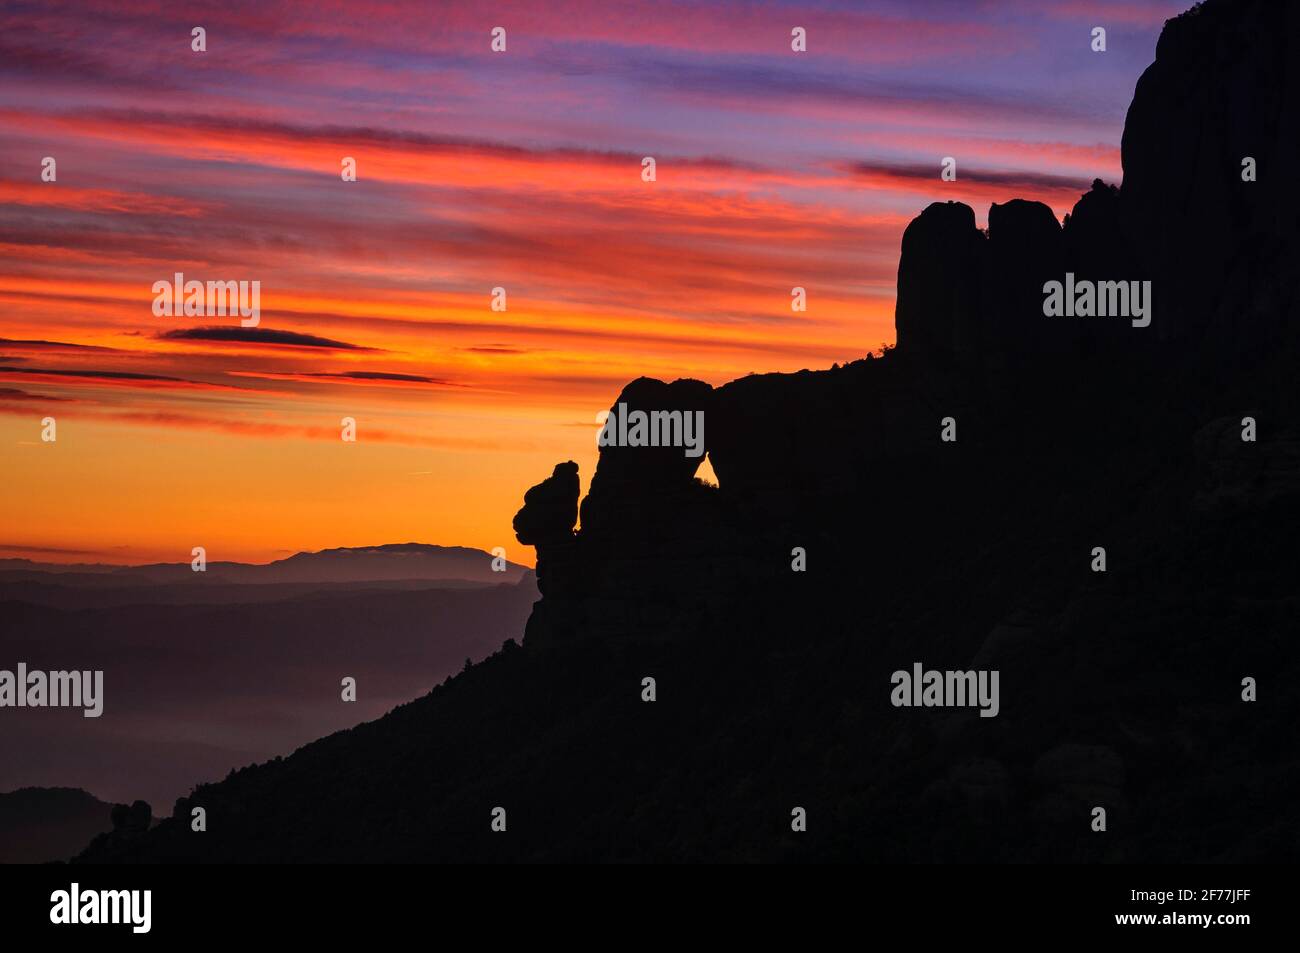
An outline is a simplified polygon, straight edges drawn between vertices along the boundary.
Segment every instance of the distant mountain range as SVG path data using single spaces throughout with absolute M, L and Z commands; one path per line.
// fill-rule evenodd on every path
M 64 609 L 83 609 L 142 604 L 157 605 L 263 603 L 296 598 L 319 590 L 467 588 L 513 584 L 532 577 L 533 570 L 505 560 L 503 571 L 493 571 L 494 556 L 479 549 L 411 543 L 354 548 L 338 548 L 299 554 L 267 564 L 210 561 L 203 573 L 193 571 L 189 563 L 122 566 L 95 563 L 55 564 L 19 559 L 0 559 L 0 602 L 12 600 Z
M 312 553 L 303 552 L 264 565 L 222 561 L 208 562 L 205 573 L 196 573 L 189 562 L 123 566 L 94 563 L 61 564 L 43 563 L 22 559 L 0 559 L 0 582 L 47 581 L 51 574 L 59 576 L 60 582 L 88 586 L 128 586 L 141 584 L 208 584 L 213 582 L 250 585 L 430 581 L 453 580 L 491 584 L 517 583 L 530 568 L 507 561 L 503 572 L 493 572 L 493 555 L 477 549 L 410 543 L 351 548 L 335 548 Z
M 3 709 L 3 733 L 0 790 L 30 785 L 77 785 L 122 802 L 145 798 L 162 813 L 194 784 L 250 762 L 287 754 L 307 741 L 375 717 L 422 693 L 520 634 L 538 593 L 533 570 L 513 563 L 494 573 L 491 554 L 476 549 L 408 544 L 304 553 L 265 566 L 212 562 L 205 573 L 194 573 L 188 564 L 123 567 L 95 565 L 52 566 L 21 560 L 0 561 L 0 669 L 103 670 L 105 711 L 95 720 L 64 709 Z M 341 679 L 356 678 L 356 702 L 341 700 Z

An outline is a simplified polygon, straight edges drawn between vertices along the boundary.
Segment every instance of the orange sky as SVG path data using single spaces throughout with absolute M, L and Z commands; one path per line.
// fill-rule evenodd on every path
M 1117 55 L 1100 63 L 1076 37 L 1093 12 L 1046 14 L 1033 4 L 973 5 L 964 23 L 943 5 L 879 3 L 868 14 L 812 5 L 809 59 L 792 58 L 782 8 L 727 4 L 678 10 L 694 24 L 731 24 L 725 44 L 645 18 L 663 7 L 631 2 L 590 7 L 558 32 L 525 5 L 495 11 L 515 23 L 509 53 L 492 55 L 474 8 L 453 5 L 437 30 L 406 4 L 349 4 L 307 22 L 274 4 L 206 6 L 207 52 L 189 49 L 190 22 L 157 3 L 89 4 L 0 13 L 0 444 L 7 492 L 0 496 L 0 554 L 49 561 L 184 561 L 201 544 L 211 560 L 269 561 L 301 550 L 410 541 L 505 549 L 512 561 L 533 564 L 509 525 L 525 491 L 564 459 L 578 460 L 585 487 L 596 461 L 597 416 L 634 377 L 696 377 L 717 385 L 753 371 L 789 371 L 853 360 L 893 339 L 893 291 L 902 229 L 931 200 L 969 201 L 983 224 L 990 202 L 1036 197 L 1063 215 L 1096 175 L 1117 180 L 1119 131 L 1133 85 L 1170 3 L 1114 22 Z M 181 271 L 187 279 L 261 281 L 261 318 L 256 333 L 237 332 L 239 317 L 155 317 L 152 284 Z M 847 43 L 854 29 L 893 37 L 892 45 Z M 938 160 L 958 157 L 958 182 L 939 181 Z M 340 440 L 340 418 L 357 419 L 357 443 Z M 808 311 L 791 312 L 790 291 L 807 288 Z M 641 181 L 644 155 L 657 158 L 657 182 Z M 356 158 L 358 181 L 340 179 L 342 157 Z M 57 419 L 57 442 L 41 441 L 42 418 Z M 490 310 L 492 288 L 506 288 L 508 310 Z M 43 157 L 57 159 L 57 181 L 41 181 Z

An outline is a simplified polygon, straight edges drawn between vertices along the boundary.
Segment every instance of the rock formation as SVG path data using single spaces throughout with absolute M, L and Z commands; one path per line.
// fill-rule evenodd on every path
M 674 448 L 604 447 L 574 530 L 579 473 L 569 462 L 529 492 L 514 524 L 520 541 L 536 546 L 542 594 L 524 640 L 390 715 L 194 792 L 224 834 L 196 840 L 177 821 L 85 860 L 780 859 L 915 861 L 1181 861 L 1295 859 L 1300 822 L 1290 793 L 1300 766 L 1293 740 L 1300 666 L 1294 584 L 1300 564 L 1296 373 L 1300 328 L 1293 277 L 1300 223 L 1286 160 L 1297 153 L 1300 11 L 1268 0 L 1210 0 L 1166 25 L 1155 62 L 1139 83 L 1123 137 L 1124 185 L 1093 184 L 1063 224 L 1037 202 L 995 204 L 984 234 L 969 207 L 953 202 L 929 205 L 905 231 L 899 264 L 896 349 L 828 371 L 754 375 L 719 386 L 637 379 L 613 406 L 705 412 L 707 450 L 719 487 L 694 480 L 698 462 Z M 996 664 L 1004 693 L 995 719 L 956 709 L 892 708 L 890 673 L 919 661 L 949 669 Z M 1045 316 L 1042 285 L 1068 272 L 1089 280 L 1152 281 L 1153 322 Z M 510 804 L 510 838 L 489 834 L 488 809 Z M 1242 677 L 1265 679 L 1268 703 L 1241 700 Z M 1101 800 L 1109 810 L 1108 834 L 1089 836 L 1089 811 Z M 815 819 L 804 834 L 788 831 L 793 804 Z M 1240 440 L 1241 417 L 1257 418 L 1261 440 Z M 1258 181 L 1242 182 L 1242 156 L 1258 160 Z M 645 676 L 659 686 L 655 703 L 640 700 Z M 1107 550 L 1106 572 L 1092 571 L 1096 547 Z M 940 437 L 949 417 L 957 440 Z

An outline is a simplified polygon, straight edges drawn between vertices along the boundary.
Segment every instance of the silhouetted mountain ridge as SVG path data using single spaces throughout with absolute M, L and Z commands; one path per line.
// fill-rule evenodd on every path
M 383 718 L 199 789 L 152 833 L 93 844 L 84 861 L 563 860 L 1197 861 L 1294 860 L 1300 819 L 1291 791 L 1299 771 L 1295 744 L 1300 494 L 1300 411 L 1295 390 L 1300 310 L 1293 274 L 1300 216 L 1288 164 L 1300 126 L 1300 10 L 1262 0 L 1210 0 L 1166 25 L 1155 62 L 1139 80 L 1123 138 L 1124 187 L 1096 183 L 1061 224 L 1043 204 L 1014 200 L 993 206 L 986 235 L 961 203 L 931 204 L 903 234 L 894 350 L 827 371 L 754 375 L 715 388 L 698 381 L 632 381 L 613 404 L 641 410 L 703 410 L 716 489 L 700 482 L 682 448 L 604 447 L 585 499 L 571 461 L 528 492 L 514 525 L 520 541 L 537 546 L 540 591 L 523 639 Z M 893 707 L 890 674 L 919 662 L 929 668 L 999 670 L 1001 713 L 985 719 L 972 709 Z M 1044 283 L 1070 274 L 1092 281 L 1152 281 L 1152 319 L 1045 316 Z M 208 810 L 209 833 L 189 831 L 192 806 Z M 1258 158 L 1258 182 L 1241 181 L 1242 156 Z M 508 809 L 508 833 L 491 832 L 491 810 Z M 1241 700 L 1245 676 L 1260 680 L 1259 702 Z M 807 832 L 791 831 L 792 808 L 807 809 Z M 1089 829 L 1097 805 L 1109 812 L 1106 833 Z M 1243 417 L 1258 421 L 1258 440 L 1242 441 Z M 1092 572 L 1097 546 L 1107 550 L 1106 572 Z M 657 700 L 642 701 L 644 678 L 655 679 Z
M 0 559 L 0 584 L 12 582 L 54 582 L 88 588 L 167 584 L 174 585 L 311 585 L 391 582 L 462 581 L 493 585 L 517 583 L 530 569 L 506 560 L 503 571 L 494 571 L 492 554 L 467 547 L 406 543 L 361 547 L 342 547 L 312 552 L 302 552 L 264 565 L 222 561 L 207 562 L 204 573 L 195 572 L 189 562 L 132 566 L 100 564 L 49 564 L 20 559 Z

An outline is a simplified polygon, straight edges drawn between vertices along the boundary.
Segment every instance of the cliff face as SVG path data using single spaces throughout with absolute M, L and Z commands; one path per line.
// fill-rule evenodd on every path
M 1208 3 L 1168 23 L 1158 43 L 1156 59 L 1139 80 L 1122 137 L 1124 226 L 1144 267 L 1162 287 L 1165 302 L 1178 319 L 1161 330 L 1161 338 L 1182 337 L 1190 346 L 1211 349 L 1220 360 L 1248 362 L 1295 339 L 1298 299 L 1290 274 L 1299 258 L 1300 197 L 1288 174 L 1300 147 L 1300 11 L 1294 3 Z M 1244 159 L 1255 159 L 1255 182 L 1242 181 Z
M 1187 785 L 1226 790 L 1232 782 L 1185 760 L 1235 737 L 1267 771 L 1294 773 L 1296 763 L 1236 698 L 1247 669 L 1294 672 L 1295 653 L 1279 651 L 1275 635 L 1297 615 L 1280 582 L 1300 567 L 1296 546 L 1278 528 L 1300 508 L 1295 372 L 1300 335 L 1294 279 L 1300 218 L 1287 160 L 1296 153 L 1300 24 L 1293 4 L 1210 2 L 1169 23 L 1132 103 L 1123 139 L 1124 187 L 1096 181 L 1061 224 L 1043 204 L 1018 200 L 992 206 L 984 233 L 969 206 L 949 201 L 928 206 L 905 231 L 899 264 L 896 350 L 831 371 L 745 377 L 707 394 L 708 453 L 720 487 L 693 486 L 693 466 L 640 465 L 636 450 L 603 452 L 565 565 L 575 597 L 559 607 L 543 599 L 528 633 L 610 643 L 636 657 L 641 643 L 725 644 L 781 661 L 825 653 L 824 668 L 790 678 L 894 726 L 892 760 L 942 779 L 911 790 L 975 819 L 1014 803 L 1049 829 L 1091 798 L 1143 818 L 1150 844 L 1184 823 L 1155 821 L 1156 801 Z M 997 666 L 1022 695 L 996 733 L 958 720 L 942 728 L 877 709 L 872 694 L 912 658 Z M 1128 316 L 1046 316 L 1045 282 L 1150 282 L 1149 325 Z M 887 747 L 842 711 L 818 715 L 787 698 L 791 720 L 878 760 Z M 1237 815 L 1212 851 L 1257 853 L 1258 819 Z M 649 409 L 675 409 L 673 386 L 641 380 L 619 397 Z M 1082 850 L 1069 856 L 1134 859 L 1142 853 L 1130 842 Z M 1255 443 L 1240 438 L 1246 415 L 1271 423 Z M 1094 545 L 1107 548 L 1107 573 L 1089 570 Z M 1187 643 L 1218 675 L 1189 668 Z M 1284 680 L 1279 708 L 1294 713 L 1295 691 Z M 1197 729 L 1156 712 L 1173 704 Z M 847 670 L 863 675 L 862 690 L 838 681 Z M 1163 758 L 1155 773 L 1133 769 L 1135 761 Z M 1254 181 L 1242 180 L 1247 155 L 1255 160 Z M 1212 798 L 1201 805 L 1231 814 L 1227 802 Z M 908 787 L 885 781 L 886 801 Z M 1285 843 L 1296 843 L 1293 810 Z M 1207 730 L 1219 718 L 1234 728 Z
M 721 487 L 709 494 L 691 490 L 693 462 L 667 454 L 675 469 L 632 447 L 602 452 L 583 518 L 566 571 L 590 604 L 635 593 L 616 567 L 625 561 L 666 571 L 696 549 L 744 568 L 718 584 L 743 586 L 734 576 L 788 575 L 789 548 L 815 538 L 851 552 L 866 509 L 903 507 L 908 515 L 893 528 L 903 537 L 921 535 L 935 508 L 950 510 L 973 495 L 956 480 L 971 481 L 986 504 L 1008 502 L 1006 490 L 1032 505 L 1037 489 L 1025 483 L 1048 477 L 1053 463 L 1077 472 L 1051 474 L 1066 490 L 1095 469 L 1104 480 L 1127 447 L 1140 459 L 1157 446 L 1185 455 L 1196 430 L 1221 414 L 1267 407 L 1292 427 L 1285 380 L 1294 366 L 1300 304 L 1292 275 L 1300 254 L 1300 194 L 1290 182 L 1289 163 L 1300 144 L 1300 12 L 1291 4 L 1209 2 L 1168 23 L 1154 62 L 1139 81 L 1123 136 L 1124 188 L 1096 181 L 1061 224 L 1045 204 L 1016 200 L 990 207 L 987 233 L 976 228 L 974 210 L 959 202 L 934 203 L 913 220 L 902 238 L 896 314 L 897 348 L 883 358 L 824 372 L 753 376 L 708 391 L 697 382 L 636 381 L 618 399 L 648 409 L 678 409 L 673 388 L 695 386 L 708 423 L 707 450 Z M 1070 275 L 1078 282 L 1151 282 L 1151 325 L 1139 328 L 1124 317 L 1046 317 L 1043 284 Z M 940 443 L 940 419 L 952 416 L 960 433 L 956 445 Z M 705 567 L 683 568 L 683 585 L 710 575 Z M 895 514 L 872 511 L 873 538 Z M 1254 181 L 1243 181 L 1244 158 L 1255 160 Z M 547 565 L 551 547 L 541 546 L 538 562 Z
M 751 376 L 714 388 L 696 381 L 633 381 L 613 409 L 700 412 L 718 488 L 695 480 L 699 460 L 677 447 L 606 446 L 579 515 L 577 466 L 569 462 L 528 493 L 514 524 L 520 540 L 537 547 L 541 593 L 523 641 L 383 719 L 196 791 L 193 800 L 224 820 L 222 836 L 190 837 L 185 810 L 131 847 L 89 853 L 85 859 L 733 859 L 1152 861 L 1295 859 L 1300 821 L 1289 792 L 1299 770 L 1293 739 L 1300 663 L 1293 583 L 1300 565 L 1296 298 L 1291 281 L 1300 226 L 1285 160 L 1296 153 L 1296 12 L 1269 0 L 1212 0 L 1167 25 L 1156 61 L 1139 83 L 1124 135 L 1122 190 L 1097 182 L 1062 224 L 1043 205 L 1016 200 L 991 208 L 987 235 L 976 229 L 972 209 L 956 203 L 931 204 L 905 231 L 899 268 L 896 349 L 834 370 Z M 892 672 L 925 667 L 1000 671 L 1002 700 L 995 719 L 960 709 L 901 709 L 889 703 Z M 1084 281 L 1152 281 L 1152 318 L 1045 316 L 1043 284 L 1069 273 Z M 510 806 L 510 836 L 488 833 L 491 805 Z M 1090 810 L 1107 807 L 1109 832 L 1089 834 Z M 1260 702 L 1240 700 L 1245 676 L 1260 679 Z M 794 805 L 808 809 L 808 832 L 789 832 Z M 1258 159 L 1258 182 L 1241 182 L 1241 156 Z M 1258 440 L 1240 440 L 1244 416 L 1257 419 Z M 644 678 L 656 679 L 657 700 L 642 701 Z

